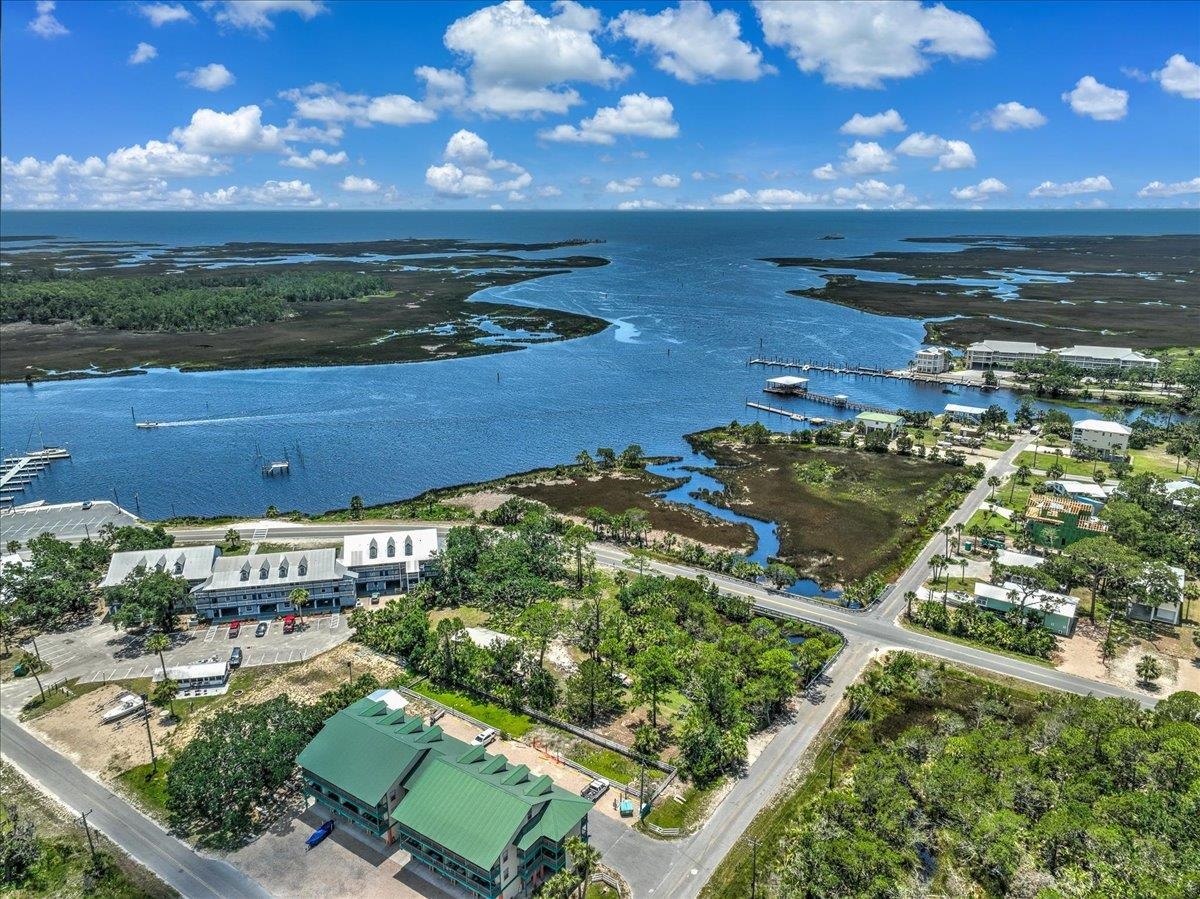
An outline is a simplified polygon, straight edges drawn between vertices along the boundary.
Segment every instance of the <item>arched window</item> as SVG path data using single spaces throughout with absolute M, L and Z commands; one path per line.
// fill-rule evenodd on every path
M 406 537 L 404 544 L 404 552 L 405 556 L 413 556 L 413 542 L 411 537 Z
M 396 543 L 394 538 L 389 538 L 387 544 L 387 558 L 394 558 L 396 554 Z
M 376 539 L 371 539 L 369 546 L 368 555 L 370 559 L 376 559 L 378 556 L 378 545 Z

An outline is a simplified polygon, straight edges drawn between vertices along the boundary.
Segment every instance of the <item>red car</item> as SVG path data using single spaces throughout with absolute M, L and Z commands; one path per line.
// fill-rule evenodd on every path
M 240 622 L 235 621 L 230 624 L 228 633 L 228 637 L 232 639 L 237 637 L 240 629 Z
M 283 624 L 283 632 L 288 635 L 294 631 L 296 622 L 294 616 L 290 615 L 284 617 Z

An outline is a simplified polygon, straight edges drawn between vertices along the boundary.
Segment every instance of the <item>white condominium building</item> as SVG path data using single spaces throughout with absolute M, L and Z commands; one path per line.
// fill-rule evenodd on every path
M 1160 364 L 1159 360 L 1127 348 L 1079 345 L 1054 351 L 1063 361 L 1075 367 L 1090 370 L 1101 370 L 1112 369 L 1125 370 L 1141 368 L 1157 371 Z
M 939 374 L 951 369 L 951 357 L 949 349 L 942 347 L 930 347 L 921 349 L 916 353 L 912 367 L 915 372 L 926 374 Z
M 1093 419 L 1074 422 L 1072 433 L 1072 446 L 1079 448 L 1085 448 L 1104 456 L 1122 456 L 1127 453 L 1129 441 L 1132 432 L 1130 428 L 1117 422 Z
M 1048 349 L 1035 343 L 1014 341 L 986 340 L 968 345 L 966 352 L 967 368 L 993 368 L 1010 369 L 1018 363 L 1035 361 L 1049 353 Z

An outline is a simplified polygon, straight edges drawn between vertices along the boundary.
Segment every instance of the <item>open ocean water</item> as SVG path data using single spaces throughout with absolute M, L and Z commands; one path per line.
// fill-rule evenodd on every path
M 424 490 L 571 460 L 580 449 L 640 443 L 649 454 L 691 455 L 682 434 L 731 420 L 756 418 L 745 406 L 772 373 L 745 363 L 758 353 L 893 367 L 903 366 L 922 343 L 922 325 L 786 295 L 786 290 L 818 283 L 818 278 L 756 260 L 781 255 L 850 256 L 903 246 L 904 237 L 968 234 L 1149 234 L 1199 231 L 1196 211 L 980 212 L 303 212 L 3 213 L 0 233 L 188 245 L 254 240 L 292 242 L 437 237 L 527 242 L 589 237 L 606 243 L 574 251 L 606 256 L 612 264 L 482 292 L 477 298 L 585 312 L 613 323 L 597 336 L 471 359 L 366 367 L 278 369 L 187 374 L 160 369 L 143 376 L 0 387 L 0 447 L 6 456 L 45 444 L 68 447 L 73 459 L 53 466 L 17 501 L 115 498 L 144 516 L 258 514 L 268 506 L 314 511 L 343 506 L 357 493 L 369 504 L 405 498 Z M 939 410 L 950 399 L 940 387 L 813 374 L 811 389 L 887 406 Z M 1017 406 L 1014 396 L 961 390 L 955 402 Z M 263 478 L 261 459 L 282 459 L 286 453 L 294 464 L 290 477 Z M 131 407 L 139 418 L 174 423 L 151 431 L 133 428 Z M 820 415 L 829 408 L 786 399 L 798 411 Z M 767 414 L 765 424 L 790 429 L 792 424 Z M 846 239 L 821 241 L 831 231 Z

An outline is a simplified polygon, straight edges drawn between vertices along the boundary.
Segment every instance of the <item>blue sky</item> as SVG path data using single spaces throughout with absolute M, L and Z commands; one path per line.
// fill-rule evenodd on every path
M 65 2 L 3 2 L 2 201 L 5 208 L 644 208 L 1196 207 L 1200 196 L 1200 3 L 833 3 L 762 0 L 752 3 L 405 3 L 284 0 Z

